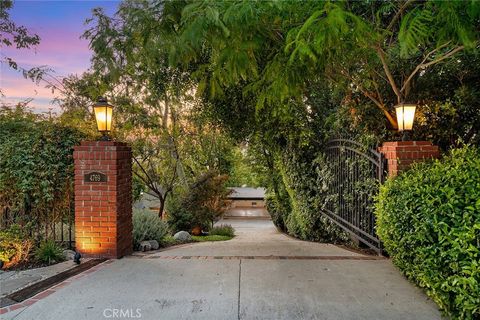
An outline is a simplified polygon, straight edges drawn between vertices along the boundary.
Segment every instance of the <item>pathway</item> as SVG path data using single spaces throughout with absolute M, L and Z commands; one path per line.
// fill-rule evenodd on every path
M 83 274 L 62 285 L 31 305 L 2 315 L 2 319 L 27 319 L 46 320 L 130 318 L 145 319 L 364 319 L 441 319 L 436 306 L 418 289 L 405 280 L 387 259 L 367 260 L 373 258 L 348 251 L 333 245 L 303 242 L 278 233 L 269 220 L 228 220 L 236 229 L 237 237 L 227 242 L 199 243 L 174 248 L 142 257 L 129 257 L 118 260 L 112 260 L 91 272 Z

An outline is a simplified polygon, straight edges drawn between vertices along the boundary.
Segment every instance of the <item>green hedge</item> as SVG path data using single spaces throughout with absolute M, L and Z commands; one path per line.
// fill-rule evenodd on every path
M 276 180 L 275 192 L 270 192 L 266 199 L 267 208 L 272 218 L 273 223 L 280 229 L 289 234 L 300 239 L 319 242 L 351 244 L 349 235 L 328 219 L 325 215 L 321 214 L 322 208 L 326 201 L 325 186 L 327 182 L 323 168 L 325 164 L 323 154 L 307 148 L 303 149 L 296 146 L 285 149 L 281 157 L 275 161 L 280 179 Z
M 425 289 L 427 293 L 440 307 L 445 313 L 455 319 L 480 319 L 480 149 L 472 147 L 466 147 L 453 150 L 444 159 L 418 165 L 394 179 L 389 179 L 381 189 L 377 199 L 376 208 L 378 233 L 393 261 L 407 277 Z

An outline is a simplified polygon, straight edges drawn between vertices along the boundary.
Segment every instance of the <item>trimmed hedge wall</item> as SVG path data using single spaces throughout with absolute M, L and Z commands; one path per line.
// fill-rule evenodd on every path
M 440 307 L 448 315 L 454 319 L 480 319 L 480 149 L 472 147 L 465 147 L 460 149 L 453 150 L 442 160 L 416 165 L 410 170 L 393 179 L 389 179 L 382 187 L 377 198 L 376 208 L 378 233 L 394 263 L 407 277 L 425 289 L 427 293 Z

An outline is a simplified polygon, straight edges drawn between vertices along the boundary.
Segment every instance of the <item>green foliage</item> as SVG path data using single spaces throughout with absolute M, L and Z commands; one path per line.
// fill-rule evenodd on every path
M 63 261 L 65 258 L 62 247 L 59 246 L 55 241 L 51 240 L 47 240 L 40 243 L 39 247 L 35 251 L 35 258 L 40 261 L 49 265 Z
M 372 3 L 365 1 L 332 3 L 328 1 L 319 3 L 318 7 L 301 26 L 293 28 L 289 31 L 285 50 L 290 53 L 290 62 L 295 64 L 314 63 L 321 67 L 319 71 L 324 73 L 338 84 L 342 83 L 348 85 L 343 90 L 360 93 L 383 112 L 392 126 L 396 125 L 395 120 L 391 115 L 391 106 L 403 101 L 409 101 L 416 86 L 415 81 L 426 74 L 433 73 L 430 66 L 446 64 L 456 53 L 466 50 L 474 53 L 480 39 L 478 35 L 478 19 L 480 15 L 480 7 L 476 1 L 459 2 L 434 1 L 408 2 L 400 6 L 393 6 L 389 3 Z
M 40 43 L 40 37 L 36 34 L 31 34 L 25 26 L 18 25 L 14 21 L 10 19 L 10 15 L 9 10 L 11 10 L 13 6 L 13 1 L 9 0 L 2 0 L 0 7 L 0 44 L 2 48 L 9 47 L 13 47 L 16 49 L 28 49 L 33 48 Z M 3 67 L 4 64 L 13 69 L 22 72 L 24 77 L 32 79 L 34 81 L 38 81 L 46 70 L 46 67 L 34 67 L 28 70 L 21 67 L 18 64 L 14 59 L 6 55 L 8 51 L 3 49 L 0 61 Z M 0 95 L 3 95 L 1 88 L 0 89 Z
M 221 217 L 228 207 L 229 203 L 227 198 L 231 191 L 226 188 L 225 184 L 228 177 L 225 175 L 219 175 L 214 171 L 211 171 L 199 176 L 194 183 L 190 185 L 188 189 L 176 199 L 172 199 L 167 208 L 169 223 L 174 231 L 178 231 L 182 230 L 189 231 L 194 227 L 199 226 L 206 230 L 210 228 L 213 223 Z
M 464 53 L 458 55 L 458 58 L 442 65 L 432 69 L 433 73 L 427 74 L 417 81 L 418 92 L 414 98 L 426 102 L 418 108 L 413 139 L 425 139 L 430 140 L 445 150 L 466 143 L 480 146 L 480 111 L 479 107 L 480 95 L 480 90 L 477 84 L 480 80 L 480 55 Z
M 317 159 L 321 157 L 321 153 L 317 153 L 312 150 L 290 147 L 284 153 L 278 165 L 280 169 L 285 189 L 287 191 L 290 210 L 279 209 L 287 214 L 281 218 L 288 233 L 302 239 L 322 242 L 339 243 L 345 243 L 349 241 L 348 235 L 340 229 L 332 222 L 321 213 L 322 207 L 327 201 L 323 188 L 326 177 L 325 172 L 321 170 L 327 166 Z M 276 218 L 273 220 L 280 220 Z
M 167 235 L 163 238 L 162 243 L 159 244 L 163 247 L 168 247 L 173 245 L 178 244 L 178 242 L 174 237 L 170 235 Z
M 0 9 L 0 43 L 2 43 L 2 46 L 14 46 L 18 49 L 29 48 L 39 44 L 40 39 L 38 35 L 33 34 L 29 34 L 28 30 L 24 26 L 20 26 L 16 24 L 10 20 L 10 16 L 8 11 L 13 7 L 13 1 L 9 0 L 3 0 Z
M 276 227 L 285 232 L 286 231 L 286 225 L 285 218 L 289 215 L 291 211 L 290 206 L 290 202 L 286 190 L 282 190 L 283 192 L 281 195 L 274 193 L 276 192 L 267 193 L 265 201 L 266 201 L 266 207 L 272 219 L 272 221 Z M 282 183 L 281 185 L 283 188 L 284 186 Z
M 227 224 L 223 224 L 221 225 L 212 227 L 209 231 L 209 235 L 214 236 L 212 235 L 217 235 L 230 237 L 234 237 L 235 233 L 235 231 L 233 227 L 231 225 Z
M 237 147 L 232 150 L 231 158 L 231 163 L 232 163 L 227 184 L 230 187 L 240 187 L 244 186 L 249 187 L 259 187 L 264 186 L 263 169 L 256 156 L 250 152 L 250 148 L 244 147 Z
M 4 268 L 14 267 L 18 265 L 22 265 L 28 261 L 34 242 L 28 235 L 26 231 L 28 229 L 17 224 L 13 224 L 8 228 L 0 230 L 0 260 L 4 262 Z
M 422 287 L 445 312 L 454 319 L 477 319 L 480 315 L 480 149 L 473 147 L 464 147 L 452 150 L 443 160 L 418 165 L 396 178 L 388 180 L 381 189 L 376 206 L 378 233 L 394 263 L 407 277 Z
M 145 191 L 145 186 L 144 182 L 135 175 L 133 175 L 132 178 L 132 200 L 135 204 L 135 202 L 141 200 L 143 192 Z
M 164 239 L 168 233 L 168 226 L 157 214 L 152 212 L 148 210 L 140 210 L 134 209 L 133 216 L 133 236 L 134 248 L 137 249 L 142 241 L 151 240 L 156 240 L 160 244 L 162 244 Z
M 388 125 L 377 115 L 378 128 L 396 128 L 393 105 L 405 101 L 416 101 L 414 96 L 422 91 L 417 86 L 417 82 L 426 76 L 439 74 L 433 67 L 442 67 L 464 51 L 474 54 L 478 51 L 478 19 L 480 12 L 478 1 L 455 2 L 430 0 L 421 2 L 409 1 L 401 5 L 394 2 L 348 1 L 255 2 L 233 1 L 197 1 L 186 5 L 182 13 L 177 42 L 171 49 L 172 62 L 191 68 L 192 77 L 199 82 L 199 92 L 209 103 L 204 106 L 212 118 L 232 128 L 240 137 L 259 129 L 265 137 L 272 128 L 282 131 L 274 122 L 288 122 L 292 128 L 297 108 L 305 108 L 305 100 L 316 92 L 315 84 L 326 80 L 331 87 L 326 90 L 339 90 L 344 97 L 342 104 L 352 104 L 356 108 L 376 108 L 388 121 Z M 268 123 L 265 133 L 262 127 L 264 122 Z M 298 134 L 304 133 L 298 127 Z
M 176 232 L 181 231 L 190 231 L 194 226 L 194 224 L 197 219 L 193 216 L 193 212 L 190 211 L 183 205 L 185 194 L 181 191 L 176 193 L 171 197 L 167 200 L 166 207 L 167 218 L 168 224 L 172 231 Z
M 233 236 L 221 235 L 209 235 L 207 236 L 192 236 L 192 239 L 197 242 L 218 241 L 225 241 L 230 240 L 234 237 Z
M 27 222 L 35 223 L 39 226 L 45 224 L 50 225 L 70 216 L 73 199 L 73 148 L 85 135 L 73 128 L 65 126 L 54 119 L 47 119 L 29 112 L 20 107 L 13 109 L 4 108 L 0 110 L 0 207 L 2 211 L 6 212 L 2 217 L 5 224 L 16 222 L 22 223 Z

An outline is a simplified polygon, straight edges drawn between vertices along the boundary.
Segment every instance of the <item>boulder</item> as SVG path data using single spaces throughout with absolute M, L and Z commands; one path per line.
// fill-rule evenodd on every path
M 72 250 L 63 250 L 63 254 L 66 260 L 74 260 L 74 259 L 76 252 Z
M 191 240 L 191 236 L 188 232 L 184 231 L 179 231 L 174 235 L 174 239 L 180 241 L 187 241 Z
M 149 242 L 151 246 L 151 250 L 157 250 L 159 249 L 159 245 L 158 241 L 154 240 L 150 240 L 147 242 Z
M 151 245 L 149 241 L 141 241 L 139 247 L 139 251 L 145 252 L 146 251 L 150 251 L 152 249 Z

